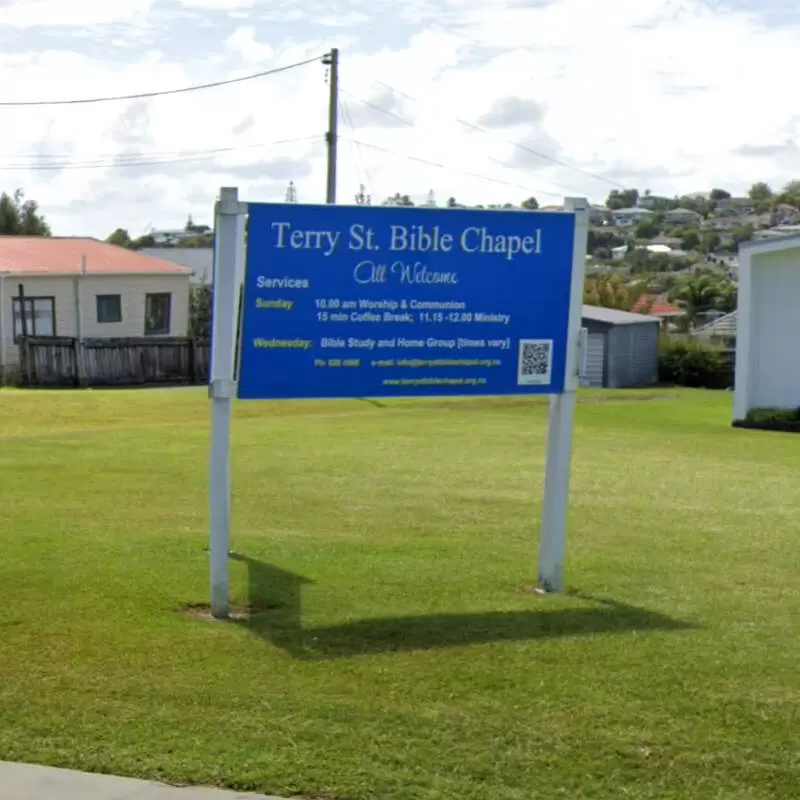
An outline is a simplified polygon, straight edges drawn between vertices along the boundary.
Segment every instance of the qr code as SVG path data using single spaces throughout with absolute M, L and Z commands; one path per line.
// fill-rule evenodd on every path
M 547 385 L 551 383 L 552 361 L 552 350 L 553 344 L 552 340 L 528 340 L 524 339 L 519 341 L 519 354 L 517 383 L 522 386 L 539 385 Z

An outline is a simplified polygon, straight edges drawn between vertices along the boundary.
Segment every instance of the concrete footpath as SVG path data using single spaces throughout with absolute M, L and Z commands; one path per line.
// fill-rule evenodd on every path
M 0 800 L 278 800 L 278 798 L 206 788 L 186 787 L 175 787 L 153 782 L 32 765 L 0 762 Z

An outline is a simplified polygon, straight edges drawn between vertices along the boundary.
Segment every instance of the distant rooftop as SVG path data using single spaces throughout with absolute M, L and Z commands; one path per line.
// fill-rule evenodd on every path
M 724 316 L 720 317 L 695 331 L 696 335 L 707 336 L 736 336 L 737 330 L 737 311 L 734 311 Z
M 582 305 L 582 318 L 597 322 L 606 323 L 614 325 L 624 325 L 650 323 L 661 323 L 658 317 L 612 309 L 599 306 Z
M 143 248 L 137 252 L 142 254 L 174 263 L 190 269 L 192 273 L 191 279 L 193 283 L 204 284 L 213 284 L 213 248 L 167 247 L 157 248 Z

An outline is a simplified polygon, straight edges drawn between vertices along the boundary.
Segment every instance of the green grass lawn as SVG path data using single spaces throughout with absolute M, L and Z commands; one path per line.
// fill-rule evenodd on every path
M 202 390 L 66 392 L 0 392 L 0 758 L 307 797 L 409 800 L 529 800 L 536 798 L 747 800 L 798 797 L 800 782 L 800 436 L 731 429 L 730 394 L 693 392 L 583 393 L 577 414 L 566 581 L 575 591 L 564 596 L 540 596 L 523 591 L 535 578 L 546 412 L 543 403 L 518 400 L 241 404 L 236 407 L 233 440 L 233 600 L 266 610 L 247 622 L 205 622 L 175 610 L 207 599 L 207 474 L 209 405 Z

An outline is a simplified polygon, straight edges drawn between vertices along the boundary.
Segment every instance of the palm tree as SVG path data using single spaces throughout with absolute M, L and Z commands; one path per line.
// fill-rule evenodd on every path
M 711 275 L 702 275 L 689 279 L 675 287 L 672 293 L 672 298 L 685 312 L 687 321 L 690 328 L 694 327 L 698 314 L 719 307 L 722 299 L 723 289 L 718 278 Z

